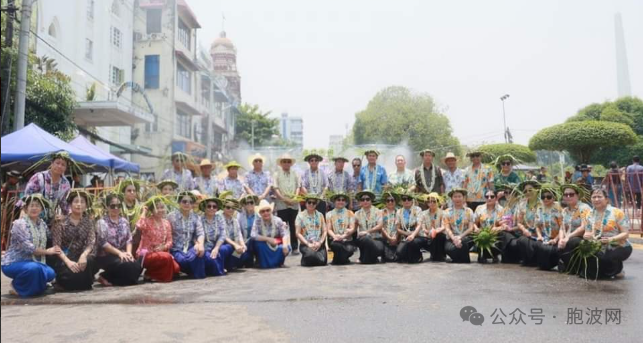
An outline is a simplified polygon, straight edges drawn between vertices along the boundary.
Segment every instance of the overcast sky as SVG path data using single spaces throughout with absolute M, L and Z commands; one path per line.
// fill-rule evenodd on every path
M 352 126 L 355 113 L 365 108 L 368 102 L 379 90 L 392 85 L 399 85 L 430 94 L 449 117 L 456 136 L 466 145 L 503 141 L 501 94 L 511 94 L 506 103 L 507 123 L 517 143 L 525 144 L 538 129 L 559 123 L 589 103 L 615 99 L 616 93 L 614 14 L 621 11 L 624 25 L 632 93 L 641 98 L 643 93 L 643 4 L 641 0 L 507 1 L 375 1 L 371 0 L 275 1 L 188 0 L 202 27 L 198 33 L 200 42 L 208 48 L 222 29 L 222 13 L 225 13 L 225 30 L 238 49 L 238 66 L 242 79 L 242 97 L 244 102 L 255 104 L 277 116 L 284 112 L 304 118 L 304 147 L 327 147 L 329 134 L 345 134 L 346 125 Z

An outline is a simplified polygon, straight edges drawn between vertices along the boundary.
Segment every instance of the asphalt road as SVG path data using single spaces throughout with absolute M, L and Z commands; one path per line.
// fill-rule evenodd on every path
M 638 247 L 625 265 L 626 277 L 620 280 L 589 282 L 576 277 L 511 265 L 462 265 L 426 262 L 416 265 L 397 264 L 334 266 L 311 268 L 299 267 L 299 256 L 287 258 L 286 268 L 271 270 L 248 270 L 203 280 L 180 280 L 167 284 L 146 284 L 125 288 L 104 288 L 97 286 L 91 292 L 50 294 L 40 298 L 20 299 L 8 295 L 9 280 L 2 276 L 1 317 L 2 342 L 222 342 L 272 342 L 293 341 L 316 342 L 377 342 L 381 341 L 414 342 L 426 340 L 481 342 L 548 342 L 565 340 L 639 342 L 643 334 L 643 283 L 643 251 Z M 472 321 L 463 321 L 460 310 L 466 306 L 474 306 L 477 314 L 464 316 Z

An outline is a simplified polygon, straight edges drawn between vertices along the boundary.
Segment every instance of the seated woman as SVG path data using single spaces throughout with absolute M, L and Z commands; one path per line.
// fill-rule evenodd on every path
M 474 245 L 470 234 L 474 231 L 474 214 L 472 210 L 464 205 L 467 194 L 466 189 L 454 188 L 448 194 L 452 202 L 453 206 L 443 212 L 443 227 L 445 228 L 448 239 L 445 244 L 445 251 L 453 263 L 470 263 L 469 249 Z
M 361 209 L 355 213 L 355 220 L 357 228 L 357 244 L 360 250 L 360 255 L 359 259 L 362 264 L 373 264 L 379 262 L 379 257 L 383 255 L 384 244 L 382 240 L 381 230 L 383 226 L 380 211 L 372 205 L 375 198 L 375 194 L 369 191 L 361 191 L 356 194 L 356 197 L 360 202 Z
M 241 210 L 238 212 L 237 217 L 246 247 L 247 259 L 244 260 L 243 267 L 250 268 L 254 267 L 255 263 L 255 258 L 253 249 L 253 245 L 250 239 L 252 228 L 254 223 L 259 217 L 255 210 L 255 206 L 259 205 L 259 199 L 257 195 L 250 194 L 241 198 L 240 202 Z
M 538 209 L 536 217 L 537 239 L 541 244 L 536 245 L 536 257 L 538 268 L 542 270 L 550 270 L 554 268 L 558 265 L 559 257 L 557 245 L 558 245 L 559 233 L 563 223 L 562 208 L 557 201 L 559 197 L 556 189 L 548 185 L 543 185 L 540 192 L 541 196 L 542 206 Z
M 629 240 L 629 232 L 628 230 L 629 222 L 625 214 L 622 210 L 609 205 L 609 198 L 607 192 L 602 189 L 596 189 L 591 194 L 591 198 L 593 209 L 587 219 L 589 231 L 586 231 L 583 237 L 586 240 L 593 240 L 600 241 L 602 247 L 594 259 L 588 259 L 586 269 L 585 277 L 590 278 L 620 278 L 624 277 L 623 266 L 623 262 L 629 258 L 633 250 L 632 246 Z M 583 267 L 580 272 L 584 272 Z
M 171 196 L 175 195 L 176 190 L 179 186 L 175 181 L 171 180 L 166 180 L 159 182 L 156 186 L 163 196 Z
M 409 192 L 404 192 L 398 195 L 402 204 L 402 208 L 398 209 L 396 213 L 396 226 L 397 232 L 400 237 L 400 241 L 396 250 L 397 262 L 416 263 L 421 262 L 423 258 L 420 249 L 420 243 L 425 240 L 418 237 L 420 230 L 420 216 L 423 210 L 419 207 L 414 205 L 414 196 Z
M 502 231 L 499 232 L 498 241 L 503 263 L 520 263 L 521 255 L 521 251 L 518 244 L 518 239 L 521 235 L 517 223 L 517 217 L 519 206 L 520 198 L 518 189 L 516 184 L 504 184 L 499 186 L 496 197 L 504 199 L 504 204 L 501 211 L 501 218 L 499 224 Z
M 497 199 L 497 193 L 489 189 L 485 194 L 485 205 L 479 205 L 475 211 L 475 224 L 476 226 L 475 231 L 485 228 L 490 228 L 494 232 L 499 233 L 503 231 L 500 225 L 501 218 L 503 207 L 498 204 Z M 496 246 L 497 247 L 491 249 L 491 255 L 487 250 L 481 251 L 476 247 L 475 249 L 478 253 L 478 263 L 486 263 L 489 258 L 492 258 L 494 264 L 495 263 L 499 262 L 498 256 L 500 253 L 500 248 Z
M 350 198 L 347 194 L 339 192 L 332 195 L 329 200 L 334 204 L 334 209 L 326 214 L 327 227 L 330 243 L 330 248 L 333 254 L 333 259 L 331 263 L 335 265 L 344 265 L 350 263 L 350 258 L 357 249 L 353 237 L 355 230 L 355 224 L 354 213 L 346 208 Z
M 262 200 L 257 209 L 260 216 L 260 220 L 255 220 L 251 234 L 252 241 L 254 246 L 253 248 L 257 256 L 260 268 L 274 268 L 282 266 L 286 256 L 291 252 L 289 229 L 286 223 L 282 221 L 279 217 L 273 215 L 274 205 L 269 203 L 265 200 Z
M 562 230 L 559 231 L 558 249 L 558 253 L 560 257 L 558 268 L 558 272 L 566 272 L 571 258 L 572 252 L 581 242 L 587 225 L 587 218 L 592 210 L 590 206 L 583 201 L 589 201 L 589 195 L 585 188 L 574 184 L 567 184 L 560 187 L 563 196 L 563 200 L 566 205 L 562 212 L 563 222 Z
M 179 274 L 180 270 L 180 266 L 169 252 L 173 244 L 172 235 L 172 228 L 170 222 L 165 219 L 167 211 L 167 206 L 172 202 L 164 196 L 154 196 L 147 200 L 142 208 L 142 213 L 136 225 L 137 230 L 141 232 L 141 241 L 137 253 L 137 258 L 145 270 L 144 279 L 161 282 L 169 282 L 173 280 L 174 275 Z
M 204 229 L 205 243 L 205 267 L 206 275 L 211 276 L 218 276 L 225 275 L 225 264 L 232 253 L 232 247 L 224 244 L 226 239 L 226 231 L 223 216 L 218 212 L 222 203 L 220 199 L 213 197 L 208 197 L 199 203 L 199 210 L 204 213 L 202 217 L 202 224 Z
M 323 200 L 314 195 L 311 194 L 304 196 L 306 209 L 297 215 L 295 223 L 297 237 L 300 243 L 301 263 L 302 266 L 323 266 L 327 264 L 326 238 L 327 234 L 325 221 L 322 213 L 317 210 L 317 205 Z
M 178 193 L 179 208 L 168 215 L 168 220 L 172 226 L 172 235 L 173 245 L 170 251 L 176 262 L 180 265 L 181 271 L 196 279 L 206 278 L 205 267 L 204 232 L 201 219 L 197 214 L 193 212 L 193 205 L 196 201 L 196 197 L 192 192 L 186 191 Z
M 424 197 L 428 209 L 422 213 L 421 220 L 421 229 L 418 238 L 426 237 L 425 244 L 421 240 L 419 245 L 430 252 L 432 262 L 444 262 L 446 259 L 445 245 L 446 241 L 446 235 L 443 223 L 443 212 L 440 207 L 443 205 L 444 201 L 442 197 L 437 193 L 433 192 Z
M 518 245 L 521 256 L 521 262 L 523 266 L 536 266 L 536 246 L 541 243 L 537 241 L 536 228 L 536 214 L 539 207 L 543 205 L 538 196 L 541 184 L 536 181 L 529 180 L 523 182 L 518 186 L 518 190 L 523 194 L 523 198 L 519 206 L 517 220 L 517 225 L 522 235 L 518 239 Z
M 94 282 L 94 263 L 93 252 L 96 242 L 96 230 L 94 222 L 89 216 L 87 212 L 88 207 L 91 208 L 91 196 L 83 190 L 71 190 L 66 200 L 71 207 L 71 213 L 64 219 L 55 223 L 52 229 L 53 246 L 60 249 L 61 253 L 55 258 L 49 258 L 48 263 L 56 273 L 56 288 L 60 290 L 71 291 L 87 290 L 91 289 Z
M 22 206 L 25 216 L 14 221 L 11 227 L 10 244 L 7 251 L 2 257 L 1 268 L 3 273 L 12 280 L 9 293 L 23 297 L 37 296 L 44 293 L 48 283 L 54 279 L 56 275 L 53 269 L 45 264 L 45 256 L 54 256 L 60 254 L 60 249 L 55 247 L 46 249 L 48 230 L 45 222 L 39 217 L 45 208 L 50 208 L 50 203 L 40 194 L 33 194 L 22 199 Z
M 132 237 L 129 222 L 121 214 L 122 203 L 120 194 L 112 193 L 106 196 L 105 202 L 108 209 L 106 216 L 100 219 L 97 223 L 97 235 L 96 272 L 101 269 L 105 271 L 98 277 L 98 282 L 105 286 L 127 286 L 136 284 L 142 271 L 140 263 L 136 261 L 132 253 Z
M 400 238 L 397 231 L 396 218 L 396 205 L 398 201 L 397 194 L 390 192 L 382 192 L 381 203 L 385 204 L 385 208 L 381 210 L 382 222 L 382 233 L 384 244 L 384 251 L 382 257 L 384 262 L 393 262 L 397 261 L 396 253 Z
M 239 202 L 233 199 L 222 199 L 223 209 L 223 220 L 226 233 L 225 244 L 231 252 L 231 254 L 227 260 L 225 266 L 228 271 L 232 271 L 243 266 L 251 257 L 251 255 L 247 248 L 243 234 L 241 230 L 236 211 L 239 209 Z

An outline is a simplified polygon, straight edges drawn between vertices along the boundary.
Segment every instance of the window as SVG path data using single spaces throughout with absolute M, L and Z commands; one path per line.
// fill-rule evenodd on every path
M 190 139 L 191 127 L 191 117 L 188 115 L 179 111 L 177 111 L 176 116 L 176 121 L 175 126 L 177 135 Z
M 153 33 L 161 33 L 162 15 L 162 9 L 148 9 L 146 13 L 146 18 L 147 32 L 148 34 Z
M 147 89 L 159 89 L 159 79 L 160 75 L 159 70 L 159 55 L 146 55 L 145 58 L 145 67 L 144 71 L 145 75 L 145 79 L 144 88 Z
M 186 48 L 191 49 L 191 31 L 189 27 L 181 20 L 179 18 L 178 25 L 178 38 L 179 40 Z
M 210 78 L 206 76 L 202 76 L 201 79 L 201 94 L 202 104 L 206 106 L 209 110 L 210 108 L 211 96 L 211 87 Z
M 184 91 L 189 94 L 191 94 L 191 72 L 184 67 L 179 63 L 177 61 L 177 86 Z
M 122 33 L 118 28 L 114 27 L 111 28 L 112 38 L 111 36 L 112 43 L 115 47 L 120 48 L 121 48 L 122 44 Z
M 87 0 L 87 18 L 91 20 L 93 20 L 94 16 L 95 0 Z
M 93 59 L 93 43 L 90 39 L 86 39 L 85 52 L 85 58 L 92 62 Z
M 154 118 L 154 122 L 152 123 L 146 123 L 145 126 L 145 132 L 149 132 L 147 133 L 153 132 L 157 132 L 158 130 L 158 118 L 157 114 L 153 114 Z
M 109 78 L 112 85 L 119 86 L 123 83 L 124 79 L 124 70 L 119 68 L 115 66 L 110 66 L 110 76 Z
M 116 17 L 120 16 L 120 9 L 118 3 L 119 0 L 114 0 L 112 3 L 111 11 Z

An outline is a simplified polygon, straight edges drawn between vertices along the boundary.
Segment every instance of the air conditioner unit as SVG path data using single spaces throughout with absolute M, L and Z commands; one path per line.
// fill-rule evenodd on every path
M 133 40 L 136 42 L 141 41 L 143 38 L 143 34 L 139 32 L 136 32 L 136 30 L 133 34 Z

